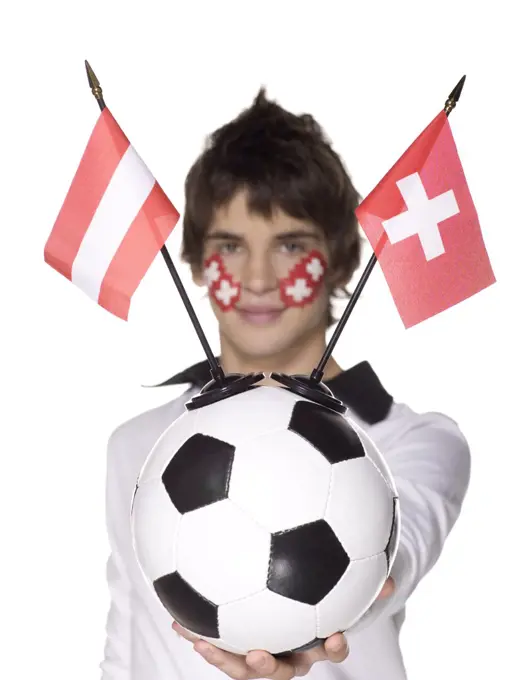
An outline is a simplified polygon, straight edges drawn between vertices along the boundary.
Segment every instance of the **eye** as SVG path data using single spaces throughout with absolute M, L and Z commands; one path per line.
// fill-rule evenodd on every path
M 298 254 L 304 252 L 305 248 L 303 244 L 299 242 L 295 241 L 282 242 L 281 247 L 283 251 L 289 254 Z
M 238 252 L 240 246 L 238 243 L 234 242 L 224 242 L 218 246 L 218 252 L 222 254 L 230 254 Z

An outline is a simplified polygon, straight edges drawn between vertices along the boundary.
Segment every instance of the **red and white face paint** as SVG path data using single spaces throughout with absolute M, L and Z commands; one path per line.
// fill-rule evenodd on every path
M 222 311 L 228 311 L 234 308 L 240 297 L 240 284 L 233 281 L 233 277 L 227 273 L 222 259 L 219 254 L 214 254 L 205 261 L 204 266 L 204 275 L 209 290 L 209 294 L 212 295 L 215 301 Z
M 287 307 L 301 307 L 312 302 L 317 296 L 325 275 L 326 267 L 326 261 L 323 255 L 318 251 L 314 250 L 298 262 L 291 270 L 286 278 L 279 280 L 279 289 L 281 299 Z M 241 286 L 239 282 L 234 281 L 232 275 L 227 272 L 222 257 L 216 253 L 207 259 L 204 264 L 204 275 L 210 294 L 223 312 L 233 309 L 240 298 Z
M 281 298 L 287 307 L 301 307 L 312 302 L 317 296 L 325 275 L 327 261 L 319 251 L 313 250 L 307 256 L 301 259 L 289 273 L 288 276 L 280 281 L 280 292 Z

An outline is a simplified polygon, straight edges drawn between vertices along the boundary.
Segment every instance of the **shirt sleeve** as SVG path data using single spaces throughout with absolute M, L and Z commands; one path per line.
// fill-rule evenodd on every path
M 114 463 L 116 456 L 116 437 L 115 432 L 110 439 L 108 446 L 107 480 L 106 487 L 106 522 L 111 551 L 107 564 L 107 581 L 110 594 L 110 605 L 106 625 L 106 638 L 103 661 L 100 666 L 102 672 L 100 680 L 130 680 L 131 673 L 131 583 L 121 556 L 119 548 L 120 541 L 114 520 L 123 504 L 119 491 L 118 471 Z
M 393 476 L 400 501 L 401 523 L 400 541 L 391 573 L 395 583 L 395 591 L 390 597 L 376 601 L 367 613 L 350 631 L 354 632 L 363 629 L 376 618 L 392 616 L 401 610 L 421 580 L 436 563 L 441 554 L 446 540 L 458 518 L 470 482 L 471 460 L 470 450 L 466 440 L 455 421 L 440 413 L 417 414 L 404 405 L 395 404 L 394 408 L 401 418 L 402 426 L 394 428 L 395 434 L 380 450 L 384 456 Z

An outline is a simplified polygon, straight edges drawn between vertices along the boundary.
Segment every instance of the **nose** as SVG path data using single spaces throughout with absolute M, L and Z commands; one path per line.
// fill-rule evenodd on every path
M 243 276 L 243 287 L 248 291 L 254 294 L 259 295 L 272 291 L 276 288 L 278 284 L 277 275 L 270 254 L 266 252 L 254 253 L 251 252 L 246 261 Z

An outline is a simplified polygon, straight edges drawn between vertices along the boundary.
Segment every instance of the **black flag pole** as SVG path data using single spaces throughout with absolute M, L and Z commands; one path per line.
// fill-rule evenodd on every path
M 271 376 L 279 382 L 302 395 L 312 399 L 317 397 L 325 404 L 334 408 L 334 399 L 329 389 L 321 382 L 323 377 L 325 368 L 359 298 L 377 262 L 377 254 L 373 253 L 349 301 L 319 362 L 308 377 L 304 376 L 289 376 L 282 374 L 275 373 Z M 467 76 L 465 74 L 452 91 L 446 101 L 444 110 L 448 117 L 459 100 Z M 336 410 L 347 410 L 336 407 Z M 321 392 L 322 396 L 318 397 Z
M 167 248 L 164 243 L 160 251 L 172 278 L 208 360 L 212 381 L 201 391 L 206 393 L 195 398 L 195 405 L 204 405 L 241 391 L 263 378 L 264 374 L 250 374 L 246 376 L 239 374 L 230 374 L 226 376 L 221 366 L 214 355 L 180 277 Z M 106 108 L 100 83 L 98 79 L 87 60 L 85 60 L 85 64 L 89 86 L 102 112 Z

